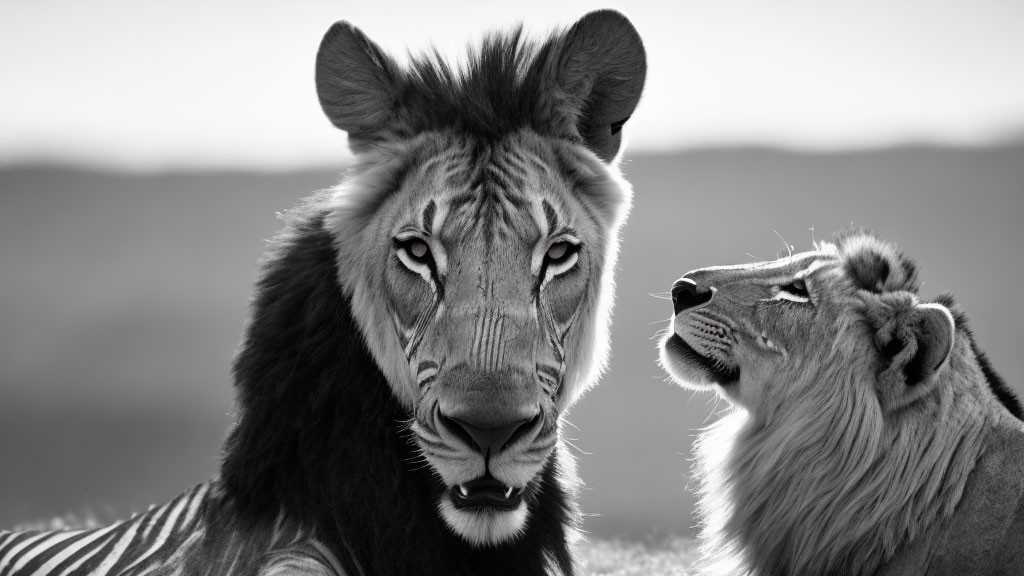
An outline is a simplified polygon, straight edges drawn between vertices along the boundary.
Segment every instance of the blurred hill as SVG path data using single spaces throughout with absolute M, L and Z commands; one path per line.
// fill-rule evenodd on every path
M 340 169 L 291 173 L 213 173 L 122 174 L 42 166 L 21 166 L 0 171 L 0 526 L 74 511 L 112 518 L 169 498 L 215 472 L 218 447 L 231 420 L 230 359 L 244 324 L 248 296 L 266 240 L 280 227 L 274 213 L 292 206 L 299 198 L 338 182 Z M 692 500 L 685 487 L 691 438 L 711 413 L 715 400 L 668 385 L 656 363 L 654 334 L 670 315 L 670 304 L 650 295 L 667 291 L 674 279 L 695 267 L 773 258 L 787 251 L 776 232 L 801 251 L 810 247 L 812 235 L 819 240 L 850 224 L 874 228 L 919 260 L 926 295 L 953 292 L 972 318 L 977 337 L 1007 380 L 1023 394 L 1024 361 L 1018 339 L 1024 311 L 1015 298 L 1024 275 L 1019 256 L 1024 245 L 1024 143 L 979 149 L 912 147 L 852 153 L 806 154 L 757 149 L 723 149 L 627 158 L 622 167 L 635 188 L 634 209 L 625 233 L 619 269 L 611 369 L 600 386 L 586 396 L 572 413 L 570 434 L 579 450 L 587 529 L 599 535 L 637 538 L 690 533 Z

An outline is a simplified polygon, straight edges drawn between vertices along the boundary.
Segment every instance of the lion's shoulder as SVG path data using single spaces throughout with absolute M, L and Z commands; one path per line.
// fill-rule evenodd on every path
M 971 472 L 960 500 L 953 514 L 934 526 L 921 538 L 917 538 L 881 572 L 886 576 L 898 576 L 927 573 L 932 576 L 971 574 L 1020 574 L 1024 569 L 1024 423 L 1006 418 L 991 429 L 986 449 Z
M 949 519 L 948 537 L 939 549 L 951 558 L 957 558 L 962 570 L 948 572 L 952 574 L 978 573 L 978 566 L 987 566 L 982 572 L 989 574 L 1018 574 L 1024 571 L 1024 423 L 1015 419 L 1005 418 L 992 431 L 984 453 L 969 478 L 960 504 Z
M 1006 571 L 1011 572 L 1014 566 L 1020 573 L 1020 568 L 1024 566 L 1024 496 L 1018 502 L 1013 519 L 1006 534 L 1006 537 L 999 547 L 1000 559 L 999 565 L 1006 567 Z

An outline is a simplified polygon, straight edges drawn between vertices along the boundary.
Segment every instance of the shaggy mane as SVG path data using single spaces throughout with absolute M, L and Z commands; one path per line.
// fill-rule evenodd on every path
M 948 308 L 953 315 L 957 333 L 968 340 L 972 351 L 978 362 L 988 386 L 999 401 L 1011 414 L 1019 420 L 1024 421 L 1024 408 L 1019 397 L 992 365 L 987 355 L 977 343 L 976 338 L 970 327 L 966 313 L 962 310 L 951 294 L 944 294 L 937 297 L 936 302 Z
M 861 377 L 845 366 L 821 381 L 839 384 L 818 387 L 789 418 L 765 424 L 739 408 L 703 431 L 698 439 L 696 467 L 700 479 L 698 508 L 704 521 L 702 533 L 705 557 L 716 559 L 707 572 L 725 575 L 764 574 L 872 574 L 924 528 L 953 512 L 984 442 L 985 420 L 980 417 L 977 399 L 947 387 L 931 410 L 914 415 L 922 425 L 896 428 L 888 425 L 876 402 L 855 381 Z M 944 427 L 926 426 L 926 422 L 945 421 Z
M 522 128 L 546 129 L 543 95 L 547 93 L 549 81 L 543 78 L 553 51 L 561 40 L 561 34 L 557 34 L 540 44 L 525 39 L 520 25 L 507 32 L 492 33 L 486 36 L 480 48 L 469 48 L 465 64 L 455 66 L 435 50 L 411 59 L 409 72 L 405 75 L 401 106 L 408 111 L 404 118 L 408 121 L 413 132 L 453 128 L 487 140 L 494 140 Z

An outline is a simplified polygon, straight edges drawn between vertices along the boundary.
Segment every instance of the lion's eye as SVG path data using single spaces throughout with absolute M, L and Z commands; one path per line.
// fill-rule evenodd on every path
M 556 263 L 566 258 L 572 248 L 571 244 L 565 241 L 557 242 L 549 247 L 546 253 L 547 260 L 551 263 Z
M 415 241 L 410 243 L 407 249 L 412 257 L 418 260 L 422 260 L 426 258 L 429 252 L 429 247 L 423 241 Z
M 804 280 L 800 279 L 796 279 L 788 284 L 779 287 L 774 299 L 779 299 L 805 303 L 810 302 L 810 295 Z
M 419 238 L 411 238 L 403 240 L 396 240 L 396 249 L 402 252 L 412 261 L 421 264 L 429 264 L 432 260 L 430 249 L 427 243 L 423 240 Z
M 545 253 L 544 258 L 544 267 L 549 272 L 561 273 L 571 268 L 576 261 L 575 256 L 580 249 L 580 245 L 566 240 L 563 240 L 552 243 Z
M 576 241 L 562 239 L 555 242 L 550 245 L 544 253 L 540 276 L 542 284 L 548 280 L 572 269 L 576 264 L 578 260 L 578 253 L 582 246 Z
M 809 297 L 805 281 L 798 279 L 787 285 L 781 287 L 781 289 L 797 296 Z

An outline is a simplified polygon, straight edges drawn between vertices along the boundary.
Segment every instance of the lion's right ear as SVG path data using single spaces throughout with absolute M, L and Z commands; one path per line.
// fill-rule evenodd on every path
M 905 306 L 881 304 L 882 313 L 875 315 L 875 342 L 882 364 L 879 378 L 880 392 L 886 399 L 886 407 L 892 409 L 902 407 L 921 397 L 933 388 L 937 375 L 947 362 L 955 342 L 955 321 L 950 311 L 940 304 L 930 303 L 922 304 L 914 301 Z
M 386 140 L 395 128 L 397 114 L 395 104 L 400 87 L 401 73 L 395 62 L 357 28 L 344 20 L 332 25 L 321 42 L 316 59 L 316 88 L 322 109 L 333 124 L 348 133 L 350 146 L 354 152 L 363 151 L 374 143 Z

